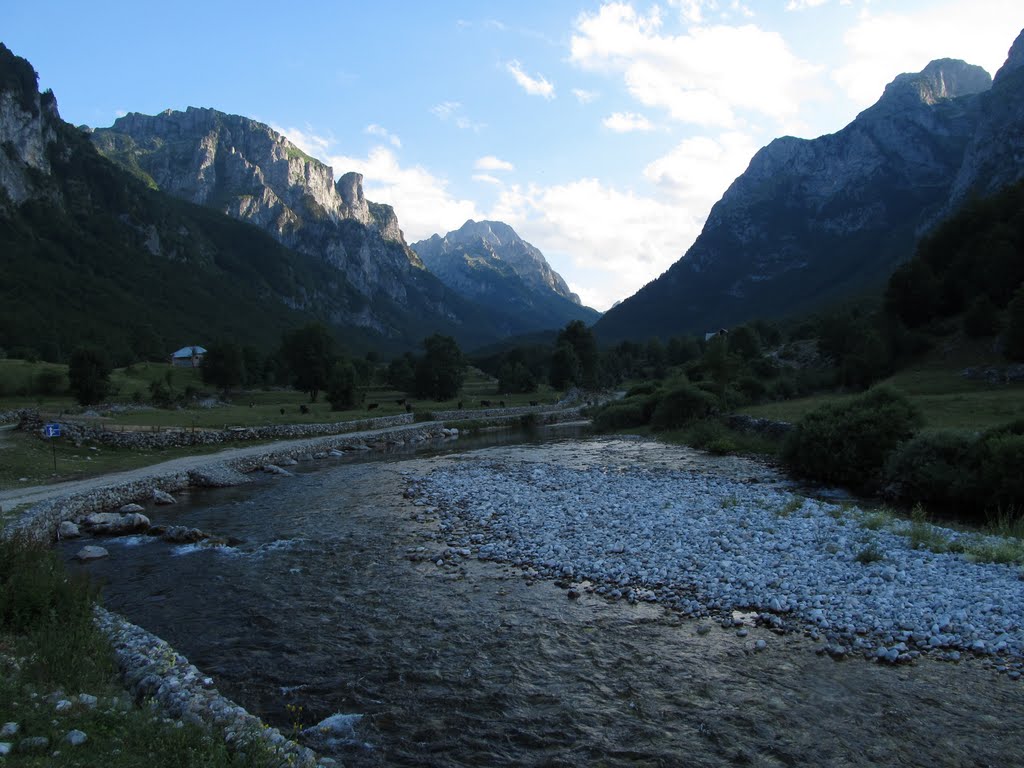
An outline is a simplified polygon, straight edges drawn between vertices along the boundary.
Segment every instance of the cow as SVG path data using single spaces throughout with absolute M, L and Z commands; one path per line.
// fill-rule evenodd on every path
M 301 404 L 299 408 L 301 414 L 308 414 L 309 412 L 309 407 L 305 404 Z
M 367 404 L 367 409 L 369 410 L 373 410 L 377 408 L 378 408 L 379 404 L 375 402 Z
M 535 400 L 532 400 L 528 402 L 531 407 L 535 407 L 539 405 L 538 401 Z
M 395 400 L 395 404 L 401 406 L 406 404 L 406 399 L 405 398 L 401 399 Z
M 491 407 L 491 401 L 489 400 L 480 400 L 480 406 L 484 408 L 488 408 Z

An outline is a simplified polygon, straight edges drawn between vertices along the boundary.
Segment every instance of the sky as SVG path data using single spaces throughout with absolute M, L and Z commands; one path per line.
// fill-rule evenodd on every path
M 540 250 L 586 304 L 602 311 L 634 293 L 680 258 L 700 232 L 711 209 L 758 149 L 781 135 L 811 138 L 839 130 L 880 97 L 885 85 L 901 72 L 918 72 L 933 58 L 961 58 L 995 73 L 1024 24 L 1021 0 L 665 0 L 661 3 L 558 0 L 401 0 L 226 3 L 215 0 L 154 3 L 41 1 L 9 3 L 0 20 L 0 41 L 35 66 L 43 89 L 52 88 L 65 121 L 104 128 L 126 113 L 209 107 L 265 122 L 332 168 L 336 176 L 354 170 L 363 173 L 366 198 L 394 205 L 408 243 L 459 228 L 467 219 L 504 221 Z

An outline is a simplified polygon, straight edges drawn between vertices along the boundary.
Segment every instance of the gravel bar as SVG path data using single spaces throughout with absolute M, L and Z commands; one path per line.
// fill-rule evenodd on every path
M 912 548 L 908 537 L 892 530 L 872 530 L 864 525 L 866 513 L 857 508 L 808 499 L 768 485 L 745 482 L 699 472 L 617 466 L 567 467 L 547 463 L 479 457 L 436 469 L 424 477 L 412 479 L 405 493 L 416 503 L 416 513 L 436 511 L 439 536 L 459 553 L 518 566 L 569 583 L 569 598 L 586 590 L 611 598 L 656 602 L 693 617 L 714 617 L 727 626 L 740 623 L 738 611 L 777 631 L 801 631 L 823 643 L 818 649 L 839 658 L 853 653 L 883 662 L 909 662 L 923 655 L 958 661 L 963 653 L 982 657 L 1014 679 L 1020 678 L 1024 653 L 1024 579 L 1018 565 L 973 563 L 959 555 Z M 962 534 L 943 530 L 952 541 Z

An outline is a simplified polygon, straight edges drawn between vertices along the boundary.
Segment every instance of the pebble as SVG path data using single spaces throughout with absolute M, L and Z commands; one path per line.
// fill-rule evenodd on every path
M 762 651 L 766 649 L 767 645 L 766 641 L 763 639 L 758 639 L 755 644 L 755 651 Z
M 88 545 L 83 547 L 76 553 L 75 558 L 84 562 L 104 558 L 110 555 L 105 548 L 94 545 Z

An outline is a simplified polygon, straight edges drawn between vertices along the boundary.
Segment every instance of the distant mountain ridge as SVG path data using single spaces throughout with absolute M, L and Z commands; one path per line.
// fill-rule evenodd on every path
M 825 302 L 880 286 L 899 263 L 909 258 L 920 235 L 961 200 L 999 188 L 1024 176 L 1024 34 L 1014 44 L 1009 59 L 993 81 L 981 68 L 951 59 L 934 60 L 922 72 L 897 76 L 878 100 L 841 131 L 814 139 L 778 138 L 759 151 L 714 207 L 698 239 L 668 271 L 606 313 L 594 328 L 603 341 L 703 332 L 760 317 L 774 317 L 809 310 Z
M 469 299 L 482 302 L 505 318 L 504 326 L 511 335 L 562 327 L 572 320 L 595 321 L 601 313 L 582 305 L 578 296 L 571 292 L 564 279 L 551 268 L 541 251 L 521 238 L 510 226 L 502 222 L 469 220 L 459 229 L 414 243 L 412 247 L 427 268 L 452 289 Z

